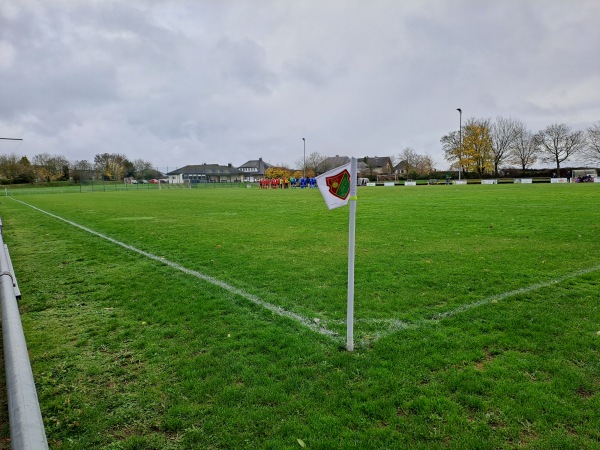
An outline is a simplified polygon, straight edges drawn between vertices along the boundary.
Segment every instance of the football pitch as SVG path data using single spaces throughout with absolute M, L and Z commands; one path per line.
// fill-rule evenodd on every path
M 50 447 L 54 448 L 600 448 L 600 309 L 598 305 L 600 273 L 600 185 L 540 185 L 360 187 L 357 206 L 355 284 L 355 353 L 344 352 L 348 239 L 348 208 L 327 211 L 318 190 L 194 189 L 19 195 L 0 198 L 0 215 L 23 297 L 20 306 Z

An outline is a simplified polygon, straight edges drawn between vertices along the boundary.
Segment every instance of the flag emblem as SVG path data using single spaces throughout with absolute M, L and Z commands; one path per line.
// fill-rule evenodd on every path
M 352 180 L 351 171 L 351 164 L 349 163 L 329 171 L 316 177 L 317 185 L 329 209 L 337 208 L 346 205 L 349 201 L 350 197 Z
M 350 174 L 346 168 L 343 171 L 337 174 L 332 176 L 326 177 L 326 184 L 328 187 L 331 194 L 340 199 L 344 200 L 348 197 L 350 190 Z

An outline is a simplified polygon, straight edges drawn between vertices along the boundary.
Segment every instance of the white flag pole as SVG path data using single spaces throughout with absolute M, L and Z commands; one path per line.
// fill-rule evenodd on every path
M 349 204 L 349 234 L 348 257 L 348 278 L 347 317 L 347 341 L 346 345 L 347 351 L 354 351 L 354 338 L 353 334 L 354 322 L 354 270 L 355 248 L 355 224 L 356 212 L 357 190 L 357 158 L 351 157 L 351 172 Z

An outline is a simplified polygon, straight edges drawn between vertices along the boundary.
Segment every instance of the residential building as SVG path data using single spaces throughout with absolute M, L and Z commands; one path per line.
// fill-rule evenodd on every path
M 394 173 L 403 177 L 406 177 L 408 172 L 409 167 L 408 160 L 402 160 L 401 162 L 397 164 L 394 168 Z
M 188 165 L 170 172 L 166 174 L 171 184 L 181 184 L 188 181 L 192 183 L 227 182 L 240 182 L 244 173 L 240 169 L 233 167 L 231 163 L 226 166 L 215 164 L 205 164 L 199 165 Z
M 257 160 L 251 160 L 238 167 L 242 175 L 242 180 L 245 182 L 257 182 L 261 179 L 265 177 L 265 172 L 271 165 L 263 161 L 261 157 Z
M 362 172 L 370 176 L 380 174 L 392 174 L 394 169 L 392 162 L 390 157 L 370 157 L 366 156 L 361 160 L 365 163 L 366 167 Z

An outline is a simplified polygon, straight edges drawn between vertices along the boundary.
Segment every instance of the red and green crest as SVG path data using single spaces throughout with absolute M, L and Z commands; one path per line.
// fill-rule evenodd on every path
M 348 196 L 350 192 L 350 174 L 347 169 L 345 169 L 337 174 L 326 178 L 326 184 L 328 187 L 331 194 L 340 199 L 345 200 Z

